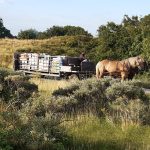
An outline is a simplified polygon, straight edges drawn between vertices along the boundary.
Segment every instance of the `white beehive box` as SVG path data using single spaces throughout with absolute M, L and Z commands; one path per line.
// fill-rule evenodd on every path
M 58 57 L 53 58 L 51 64 L 52 62 L 51 67 L 51 72 L 54 73 L 59 73 L 60 71 L 60 67 L 62 64 L 62 59 L 59 55 Z
M 28 67 L 29 70 L 38 70 L 39 56 L 39 54 L 35 53 L 28 53 L 29 60 L 28 61 L 29 66 Z
M 50 63 L 50 55 L 42 54 L 41 56 L 40 54 L 39 61 L 39 71 L 44 72 L 48 72 L 49 71 Z

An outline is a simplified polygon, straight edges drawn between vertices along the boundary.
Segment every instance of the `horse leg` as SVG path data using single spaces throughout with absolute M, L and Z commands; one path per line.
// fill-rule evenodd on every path
M 99 64 L 97 64 L 96 67 L 96 77 L 98 80 L 100 72 L 99 69 Z
M 124 81 L 126 77 L 126 73 L 125 72 L 121 72 L 121 81 Z
M 99 74 L 100 74 L 99 70 L 100 69 L 96 70 L 96 78 L 99 79 Z
M 99 71 L 98 75 L 97 73 L 96 75 L 97 79 L 104 77 L 103 76 L 103 72 Z
M 96 69 L 96 78 L 98 79 L 103 77 L 103 71 L 102 71 L 98 69 L 97 71 Z
M 128 72 L 121 72 L 121 80 L 123 81 L 128 78 Z
M 100 64 L 97 64 L 96 67 L 96 77 L 97 79 L 102 78 L 104 70 L 102 69 L 104 68 L 99 68 Z
M 100 71 L 99 78 L 102 78 L 103 76 L 103 71 Z

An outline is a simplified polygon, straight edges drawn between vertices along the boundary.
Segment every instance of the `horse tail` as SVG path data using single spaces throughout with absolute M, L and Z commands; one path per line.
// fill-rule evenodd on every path
M 99 69 L 99 63 L 97 63 L 96 68 L 96 77 L 98 80 L 100 72 Z

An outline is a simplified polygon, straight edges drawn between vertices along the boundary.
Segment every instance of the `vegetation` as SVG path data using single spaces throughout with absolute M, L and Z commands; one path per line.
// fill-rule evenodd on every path
M 10 30 L 6 29 L 3 24 L 3 21 L 0 17 L 0 38 L 6 38 L 4 37 L 12 38 L 13 36 L 10 32 Z
M 0 69 L 1 79 L 1 91 L 5 88 L 8 94 L 1 92 L 0 111 L 0 148 L 9 150 L 14 149 L 27 149 L 31 150 L 40 149 L 87 149 L 106 149 L 144 149 L 148 148 L 149 142 L 149 98 L 143 91 L 141 87 L 141 81 L 137 80 L 121 82 L 117 79 L 105 78 L 101 80 L 97 80 L 94 78 L 76 82 L 72 81 L 58 81 L 34 78 L 30 80 L 30 78 L 5 69 Z M 39 91 L 35 85 L 35 84 L 39 85 Z M 49 86 L 53 84 L 56 86 Z
M 90 34 L 82 28 L 81 27 L 69 26 L 59 27 L 61 26 L 54 26 L 50 28 L 43 32 L 39 32 L 34 29 L 24 30 L 26 31 L 20 31 L 18 34 L 18 38 L 21 39 L 46 39 L 56 36 L 74 36 L 78 35 L 93 36 Z
M 99 45 L 93 50 L 95 53 L 95 49 L 99 58 L 98 59 L 110 58 L 111 59 L 121 59 L 142 54 L 146 57 L 148 57 L 148 55 L 146 56 L 147 51 L 148 53 L 148 46 L 147 48 L 149 41 L 148 43 L 149 33 L 149 25 L 148 23 L 150 19 L 150 15 L 148 15 L 140 19 L 139 18 L 138 16 L 134 16 L 130 17 L 126 15 L 125 15 L 121 24 L 116 24 L 113 22 L 108 22 L 107 25 L 103 25 L 99 27 L 98 32 Z
M 59 37 L 53 37 L 49 39 L 41 40 L 26 40 L 8 39 L 4 39 L 0 40 L 0 66 L 12 68 L 13 64 L 13 55 L 15 51 L 24 52 L 43 52 L 48 53 L 52 55 L 62 55 L 75 56 L 75 57 L 79 56 L 81 52 L 88 51 L 90 51 L 91 47 L 91 43 L 92 44 L 96 42 L 90 37 L 87 38 L 86 36 L 61 36 Z M 86 48 L 85 46 L 86 44 Z
M 58 81 L 34 78 L 30 78 L 7 69 L 2 68 L 0 71 L 0 149 L 7 150 L 18 150 L 22 149 L 29 150 L 46 150 L 50 149 L 59 150 L 70 149 L 74 150 L 79 149 L 91 149 L 96 150 L 100 148 L 103 150 L 108 149 L 114 149 L 118 150 L 122 149 L 133 149 L 142 150 L 149 149 L 150 141 L 150 96 L 145 94 L 142 88 L 150 88 L 149 80 L 150 76 L 149 72 L 144 72 L 135 76 L 134 80 L 121 82 L 117 79 L 106 78 L 99 80 L 92 78 L 87 80 L 77 81 Z M 39 32 L 33 29 L 25 31 L 21 31 L 18 36 L 21 39 L 0 39 L 0 65 L 8 68 L 12 67 L 12 60 L 14 51 L 25 52 L 45 52 L 54 55 L 60 55 L 79 56 L 80 52 L 85 52 L 87 57 L 96 63 L 100 60 L 105 58 L 114 59 L 122 59 L 141 54 L 149 61 L 150 45 L 150 14 L 141 18 L 134 16 L 130 17 L 125 15 L 120 25 L 113 22 L 109 22 L 105 25 L 100 26 L 98 30 L 98 37 L 93 37 L 86 31 L 83 28 L 71 26 L 60 27 L 54 26 L 43 32 Z M 0 21 L 0 36 L 1 34 L 1 28 L 4 29 L 2 21 Z
M 139 55 L 143 55 L 145 59 L 149 62 L 150 58 L 149 59 L 150 41 L 149 25 L 150 19 L 150 15 L 145 16 L 142 18 L 137 17 L 139 16 L 134 16 L 130 17 L 125 15 L 122 22 L 119 25 L 113 22 L 109 22 L 105 25 L 101 25 L 98 29 L 98 37 L 93 37 L 86 31 L 80 27 L 68 26 L 62 27 L 58 26 L 54 26 L 50 28 L 43 32 L 38 33 L 35 29 L 30 29 L 25 31 L 21 31 L 18 35 L 18 39 L 33 39 L 31 40 L 16 40 L 4 39 L 0 40 L 0 52 L 1 52 L 0 56 L 1 66 L 8 67 L 12 66 L 12 59 L 14 51 L 29 52 L 44 52 L 48 53 L 52 55 L 60 55 L 79 56 L 80 52 L 85 52 L 87 58 L 91 60 L 96 63 L 100 60 L 105 59 L 115 59 L 119 60 L 130 57 Z M 42 39 L 44 40 L 37 40 Z
M 33 29 L 29 29 L 29 30 L 22 31 L 22 29 L 18 34 L 18 38 L 21 39 L 36 39 L 38 35 L 38 32 L 37 31 Z

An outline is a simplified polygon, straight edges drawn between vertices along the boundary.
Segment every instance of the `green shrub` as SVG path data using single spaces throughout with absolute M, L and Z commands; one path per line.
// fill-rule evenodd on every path
M 142 73 L 140 75 L 140 73 L 135 76 L 134 79 L 138 79 L 140 82 L 141 80 L 140 85 L 141 87 L 145 88 L 150 89 L 150 72 L 144 72 Z
M 20 107 L 20 105 L 24 102 L 30 97 L 31 97 L 33 93 L 37 91 L 37 85 L 34 84 L 29 82 L 28 79 L 28 77 L 22 77 L 18 75 L 14 76 L 8 76 L 4 78 L 3 88 L 1 92 L 1 96 L 2 100 L 4 100 L 6 102 L 11 102 Z
M 100 107 L 103 107 L 104 103 L 105 96 L 104 92 L 105 90 L 109 85 L 109 79 L 105 79 L 101 81 L 103 82 L 97 81 L 94 79 L 87 79 L 89 80 L 85 80 L 74 83 L 70 86 L 63 89 L 64 88 L 61 88 L 53 92 L 53 96 L 52 98 L 53 102 L 52 104 L 55 109 L 55 110 L 59 111 L 70 112 L 78 112 L 76 111 L 82 112 L 91 111 L 94 113 L 100 114 L 99 113 Z
M 28 103 L 19 111 L 6 111 L 0 114 L 0 121 L 1 119 L 0 126 L 0 131 L 5 131 L 6 135 L 4 136 L 0 135 L 1 140 L 0 143 L 3 147 L 7 144 L 8 144 L 16 150 L 25 149 L 23 150 L 42 149 L 53 150 L 57 149 L 64 150 L 64 143 L 66 143 L 68 139 L 66 135 L 65 136 L 65 132 L 64 128 L 61 128 L 60 125 L 63 121 L 62 117 L 56 114 L 54 114 L 49 110 L 46 111 L 46 106 L 44 108 L 40 106 L 41 104 L 40 100 L 36 98 L 32 101 L 29 101 L 29 106 Z M 39 112 L 42 109 L 40 108 L 45 109 L 46 113 L 42 116 L 43 115 L 37 115 L 37 108 Z M 39 100 L 39 102 L 35 102 L 38 101 Z
M 32 94 L 38 90 L 37 85 L 34 84 L 29 82 L 29 78 L 28 76 L 24 76 L 20 73 L 13 72 L 12 70 L 5 69 L 1 68 L 0 71 L 0 96 L 1 100 L 2 100 L 7 103 L 11 104 L 11 106 L 16 106 L 20 107 L 22 103 L 26 101 L 26 100 L 32 96 Z
M 109 78 L 103 78 L 105 79 L 98 80 L 94 79 L 90 79 L 82 81 L 75 83 L 70 86 L 63 89 L 62 88 L 55 91 L 54 92 L 53 94 L 51 107 L 57 112 L 66 112 L 76 114 L 80 112 L 83 113 L 88 112 L 92 112 L 92 113 L 102 117 L 102 116 L 111 119 L 111 121 L 124 123 L 126 120 L 126 122 L 141 123 L 145 123 L 146 118 L 145 117 L 146 110 L 148 109 L 149 103 L 148 99 L 144 92 L 142 88 L 137 85 L 139 85 L 139 81 L 127 81 L 121 82 L 118 80 L 113 79 Z
M 11 145 L 7 139 L 7 138 L 9 135 L 10 134 L 6 131 L 4 131 L 0 129 L 0 150 L 13 150 L 13 146 Z
M 39 93 L 37 93 L 33 96 L 31 96 L 34 91 L 36 91 L 36 87 L 28 82 L 28 78 L 26 78 L 19 76 L 8 76 L 8 75 L 4 78 L 6 89 L 11 97 L 7 96 L 11 101 L 12 99 L 16 100 L 18 92 L 20 95 L 20 99 L 23 104 L 21 108 L 17 111 L 7 111 L 0 114 L 0 118 L 1 122 L 0 131 L 4 131 L 10 135 L 8 136 L 3 136 L 3 142 L 7 141 L 15 149 L 58 149 L 62 150 L 67 149 L 69 144 L 71 144 L 72 137 L 66 135 L 66 131 L 62 125 L 65 121 L 66 116 L 71 115 L 71 119 L 74 118 L 74 115 L 91 113 L 99 119 L 104 118 L 107 122 L 111 122 L 111 126 L 115 128 L 116 123 L 123 125 L 136 124 L 136 125 L 143 124 L 149 125 L 149 101 L 147 97 L 141 87 L 139 87 L 140 82 L 135 80 L 133 81 L 127 81 L 121 82 L 118 79 L 104 78 L 100 80 L 97 80 L 93 78 L 72 83 L 71 85 L 64 88 L 60 88 L 52 93 L 52 96 L 48 97 Z M 111 147 L 117 143 L 113 143 L 108 147 Z M 105 147 L 106 143 L 101 143 Z M 89 144 L 88 144 L 87 148 L 91 148 Z M 15 87 L 17 83 L 17 91 Z M 85 145 L 82 146 L 83 150 Z M 112 131 L 110 129 L 110 134 Z M 34 89 L 32 92 L 32 88 Z

